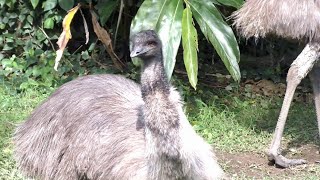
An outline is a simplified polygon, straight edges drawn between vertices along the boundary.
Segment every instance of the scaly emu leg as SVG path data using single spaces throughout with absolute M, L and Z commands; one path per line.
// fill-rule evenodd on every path
M 310 79 L 312 83 L 313 89 L 314 98 L 316 111 L 318 124 L 319 136 L 320 134 L 320 62 L 318 62 L 314 67 L 310 73 Z
M 288 113 L 293 97 L 296 88 L 301 81 L 309 72 L 320 57 L 320 44 L 313 42 L 309 42 L 303 50 L 291 65 L 287 75 L 287 86 L 285 96 L 276 127 L 272 142 L 269 150 L 267 154 L 269 161 L 275 161 L 275 164 L 285 168 L 291 166 L 303 164 L 308 162 L 302 159 L 288 159 L 281 155 L 281 149 L 280 151 L 281 144 L 281 140 L 283 133 L 284 128 Z

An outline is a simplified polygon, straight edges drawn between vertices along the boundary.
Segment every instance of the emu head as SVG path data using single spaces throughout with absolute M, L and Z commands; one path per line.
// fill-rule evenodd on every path
M 146 59 L 157 56 L 161 56 L 162 46 L 161 42 L 158 36 L 155 31 L 151 30 L 144 30 L 146 31 L 137 32 L 139 33 L 133 35 L 130 40 L 131 50 L 130 56 L 133 58 L 134 57 L 138 57 L 142 59 Z

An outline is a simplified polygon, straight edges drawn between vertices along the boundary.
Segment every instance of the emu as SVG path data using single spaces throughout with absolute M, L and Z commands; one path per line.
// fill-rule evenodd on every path
M 252 37 L 264 37 L 268 34 L 275 34 L 283 37 L 301 40 L 307 40 L 306 46 L 296 59 L 292 63 L 287 75 L 287 88 L 273 138 L 269 151 L 267 153 L 269 161 L 274 161 L 278 166 L 287 167 L 306 163 L 306 161 L 302 159 L 289 159 L 280 154 L 281 140 L 290 105 L 296 88 L 303 78 L 310 72 L 310 78 L 313 86 L 315 105 L 317 115 L 318 127 L 320 133 L 320 64 L 318 62 L 320 55 L 320 0 L 247 0 L 242 7 L 231 16 L 235 19 L 234 24 L 243 36 L 247 38 Z
M 207 180 L 220 179 L 225 177 L 224 173 L 217 161 L 212 149 L 192 128 L 183 111 L 179 94 L 170 84 L 166 76 L 163 64 L 162 49 L 161 41 L 153 30 L 145 30 L 134 35 L 131 39 L 132 49 L 130 57 L 138 57 L 142 60 L 141 85 L 119 75 L 92 75 L 81 77 L 65 84 L 59 88 L 31 114 L 28 120 L 18 127 L 14 136 L 14 154 L 19 168 L 29 177 L 46 180 L 71 180 L 75 179 L 88 180 L 174 180 L 178 179 L 195 180 Z

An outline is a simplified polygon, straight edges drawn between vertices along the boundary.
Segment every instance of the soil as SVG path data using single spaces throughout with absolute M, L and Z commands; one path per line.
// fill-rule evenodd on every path
M 286 157 L 293 158 L 303 158 L 307 160 L 308 164 L 298 166 L 289 168 L 281 168 L 268 161 L 266 156 L 263 152 L 259 153 L 248 152 L 238 153 L 216 152 L 220 162 L 225 165 L 226 172 L 233 178 L 243 177 L 256 179 L 260 179 L 268 177 L 274 179 L 292 178 L 297 177 L 301 177 L 301 171 L 308 171 L 308 173 L 312 173 L 312 167 L 316 166 L 320 167 L 319 161 L 320 161 L 319 147 L 315 145 L 307 144 L 298 148 L 297 151 L 302 152 L 296 155 L 291 152 L 286 155 Z M 317 176 L 319 172 L 314 172 L 316 177 Z

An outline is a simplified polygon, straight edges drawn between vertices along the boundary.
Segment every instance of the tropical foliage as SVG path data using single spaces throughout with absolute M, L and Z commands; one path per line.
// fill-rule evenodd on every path
M 132 23 L 131 29 L 131 33 L 135 33 L 143 29 L 153 29 L 157 30 L 163 43 L 164 49 L 163 51 L 167 73 L 170 78 L 176 61 L 176 57 L 181 39 L 181 36 L 184 50 L 184 60 L 190 83 L 195 89 L 197 82 L 198 63 L 197 54 L 198 48 L 197 31 L 193 22 L 193 18 L 197 21 L 202 32 L 214 47 L 232 76 L 238 82 L 240 78 L 240 71 L 238 65 L 240 57 L 239 49 L 234 34 L 232 30 L 223 19 L 216 5 L 223 4 L 239 8 L 242 3 L 242 0 L 213 0 L 209 1 L 205 0 L 166 0 L 162 1 L 152 0 L 145 0 L 139 9 Z M 186 5 L 184 9 L 183 3 Z
M 238 65 L 239 59 L 239 49 L 234 35 L 230 27 L 226 22 L 216 6 L 226 5 L 236 8 L 241 6 L 243 0 L 165 0 L 161 1 L 155 0 L 145 0 L 141 2 L 136 0 L 94 0 L 89 2 L 82 0 L 31 0 L 24 3 L 14 0 L 0 0 L 0 76 L 5 80 L 13 81 L 22 88 L 27 88 L 31 85 L 51 87 L 56 84 L 56 80 L 67 80 L 82 74 L 105 72 L 111 72 L 115 70 L 98 67 L 102 64 L 91 60 L 100 55 L 104 50 L 103 45 L 115 64 L 119 59 L 112 49 L 111 38 L 101 38 L 110 35 L 108 32 L 112 31 L 113 41 L 117 40 L 117 34 L 121 26 L 122 17 L 126 13 L 133 17 L 131 27 L 122 26 L 130 30 L 131 34 L 144 29 L 154 29 L 158 32 L 163 43 L 163 52 L 165 59 L 165 65 L 168 77 L 171 77 L 176 61 L 176 57 L 179 47 L 183 46 L 183 59 L 191 85 L 196 89 L 198 69 L 198 33 L 199 29 L 216 50 L 229 72 L 237 82 L 240 78 L 240 74 Z M 56 51 L 61 49 L 58 39 L 60 33 L 65 31 L 66 26 L 62 27 L 63 18 L 69 18 L 67 27 L 72 33 L 72 40 L 80 38 L 81 45 L 69 41 L 68 50 L 60 53 L 62 60 L 57 72 L 53 70 L 56 56 Z M 81 8 L 74 16 L 66 16 L 67 12 L 81 2 Z M 92 20 L 88 25 L 84 25 L 86 21 L 91 21 L 91 16 L 97 16 L 99 23 Z M 86 38 L 88 29 L 92 28 L 90 38 Z M 110 29 L 102 29 L 106 23 Z M 100 33 L 95 32 L 97 27 L 101 29 Z M 98 38 L 104 44 L 98 44 Z M 194 20 L 199 26 L 195 27 Z M 82 14 L 81 9 L 86 9 Z M 59 47 L 55 45 L 58 41 Z

